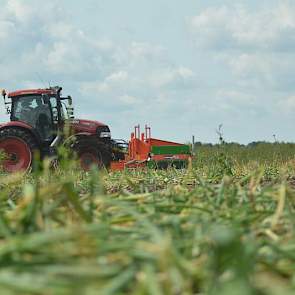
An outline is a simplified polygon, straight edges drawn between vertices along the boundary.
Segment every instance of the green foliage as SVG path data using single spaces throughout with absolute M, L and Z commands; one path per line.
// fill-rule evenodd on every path
M 65 152 L 58 154 L 63 164 L 53 169 L 51 161 L 45 161 L 29 175 L 1 175 L 0 180 L 0 294 L 219 294 L 295 294 L 295 238 L 294 234 L 295 198 L 294 184 L 295 174 L 293 147 L 279 144 L 247 147 L 229 144 L 223 144 L 211 147 L 202 146 L 198 147 L 193 166 L 185 170 L 134 170 L 119 172 L 98 171 L 94 169 L 86 173 L 79 170 L 75 162 L 70 161 Z

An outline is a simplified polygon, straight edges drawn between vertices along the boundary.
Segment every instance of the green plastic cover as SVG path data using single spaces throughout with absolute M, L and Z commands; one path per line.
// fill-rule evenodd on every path
M 168 146 L 152 146 L 151 151 L 152 154 L 157 155 L 173 155 L 186 154 L 190 154 L 190 146 L 188 145 L 172 146 L 166 145 Z

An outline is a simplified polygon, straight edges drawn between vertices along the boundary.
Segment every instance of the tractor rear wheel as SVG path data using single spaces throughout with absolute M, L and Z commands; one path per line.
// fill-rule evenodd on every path
M 4 159 L 1 164 L 2 168 L 6 172 L 10 173 L 27 171 L 32 165 L 35 151 L 38 150 L 37 144 L 33 138 L 27 131 L 16 128 L 8 128 L 6 129 L 0 130 L 0 151 L 4 153 Z

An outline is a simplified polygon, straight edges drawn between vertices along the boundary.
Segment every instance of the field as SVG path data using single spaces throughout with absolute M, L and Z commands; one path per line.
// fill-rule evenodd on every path
M 49 162 L 45 162 L 43 167 L 28 175 L 0 175 L 0 182 L 0 264 L 0 294 L 205 294 L 295 294 L 295 145 L 279 143 L 271 144 L 261 143 L 245 147 L 234 144 L 225 144 L 212 146 L 202 145 L 197 147 L 196 158 L 186 170 L 151 170 L 110 173 L 94 170 L 88 173 L 80 172 L 74 163 L 64 158 L 58 170 L 52 171 L 49 167 Z

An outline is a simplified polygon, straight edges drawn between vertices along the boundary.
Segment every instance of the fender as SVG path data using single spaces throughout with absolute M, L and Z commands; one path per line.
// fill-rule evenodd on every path
M 10 121 L 12 122 L 3 123 L 5 124 L 0 124 L 0 130 L 2 130 L 8 128 L 18 128 L 27 131 L 33 136 L 36 141 L 36 142 L 40 147 L 41 143 L 39 137 L 35 130 L 34 130 L 32 126 L 29 125 L 24 122 L 20 121 Z
M 3 123 L 5 124 L 0 124 L 0 129 L 7 127 L 20 127 L 28 130 L 32 130 L 33 129 L 32 126 L 31 126 L 24 122 L 20 121 L 10 121 L 12 122 Z

